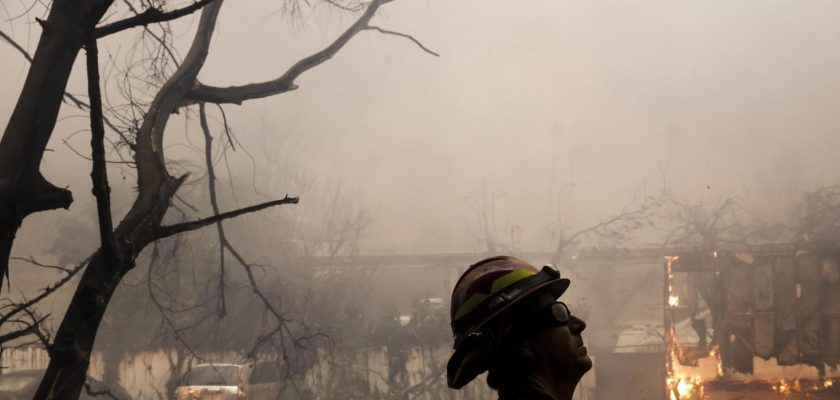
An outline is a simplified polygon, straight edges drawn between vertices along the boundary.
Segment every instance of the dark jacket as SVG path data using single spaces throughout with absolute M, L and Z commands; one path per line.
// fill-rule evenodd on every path
M 499 400 L 556 400 L 552 396 L 545 392 L 537 385 L 526 380 L 523 380 L 516 384 L 511 383 L 499 388 Z

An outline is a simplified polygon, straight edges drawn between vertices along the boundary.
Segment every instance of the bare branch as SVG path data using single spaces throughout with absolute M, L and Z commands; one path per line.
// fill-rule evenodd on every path
M 145 218 L 144 213 L 156 207 L 163 191 L 170 191 L 174 194 L 172 179 L 166 170 L 163 140 L 164 131 L 171 115 L 193 85 L 209 53 L 209 45 L 223 0 L 216 0 L 202 10 L 202 14 L 196 34 L 189 51 L 180 67 L 169 77 L 148 108 L 141 127 L 137 134 L 135 156 L 138 173 L 138 185 L 139 193 L 135 205 L 120 225 Z M 167 199 L 172 195 L 166 195 Z
M 161 315 L 161 318 L 174 335 L 176 340 L 181 343 L 184 347 L 195 359 L 204 360 L 188 343 L 181 333 L 181 329 L 178 328 L 172 320 L 166 313 L 167 308 L 160 301 L 155 294 L 153 288 L 153 281 L 152 277 L 155 266 L 159 256 L 157 244 L 155 244 L 153 248 L 152 255 L 147 273 L 147 288 L 150 298 L 157 308 Z
M 216 190 L 216 177 L 212 159 L 212 139 L 206 117 L 205 103 L 201 102 L 199 106 L 200 125 L 205 139 L 205 161 L 207 170 L 210 201 L 214 215 L 219 215 L 219 209 Z M 216 224 L 220 244 L 219 249 L 220 271 L 220 281 L 219 285 L 220 291 L 221 315 L 226 315 L 225 284 L 225 258 L 224 256 L 226 239 L 222 221 L 220 219 Z M 227 124 L 225 120 L 226 132 L 227 130 Z
M 32 55 L 24 48 L 18 43 L 4 32 L 0 29 L 0 37 L 8 43 L 18 51 L 28 62 L 32 63 L 33 59 Z M 88 107 L 87 103 L 79 99 L 73 95 L 65 91 L 64 97 L 68 99 L 75 104 L 77 108 Z
M 110 190 L 107 177 L 107 170 L 105 158 L 104 140 L 105 134 L 103 122 L 98 59 L 97 39 L 90 39 L 86 45 L 86 54 L 88 81 L 88 88 L 90 101 L 91 147 L 92 169 L 91 175 L 92 183 L 92 192 L 96 199 L 101 244 L 102 248 L 107 250 L 114 255 L 119 255 L 119 248 L 114 236 L 112 217 L 110 207 Z
M 31 55 L 19 44 L 9 36 L 0 30 L 0 38 L 2 38 L 22 54 L 25 59 L 31 63 L 33 59 Z M 77 108 L 84 110 L 89 110 L 90 106 L 89 104 L 70 93 L 65 91 L 64 94 L 65 103 L 70 102 Z M 108 118 L 103 116 L 104 123 L 115 132 L 128 144 L 130 148 L 133 147 L 132 143 L 125 137 L 121 130 L 118 129 Z
M 30 256 L 29 258 L 17 257 L 9 257 L 10 260 L 23 261 L 27 262 L 38 267 L 53 269 L 59 270 L 68 274 L 71 270 L 67 268 L 56 265 L 46 264 L 39 262 Z
M 7 42 L 18 51 L 31 63 L 33 59 L 26 49 L 25 49 L 10 37 L 1 30 L 0 31 L 0 38 L 4 39 Z
M 35 335 L 40 343 L 45 349 L 49 348 L 50 343 L 49 332 L 45 332 L 41 329 L 42 327 L 42 322 L 49 318 L 50 314 L 45 315 L 43 318 L 39 318 L 36 313 L 28 308 L 24 309 L 24 311 L 28 316 L 33 323 L 34 328 L 31 333 L 35 334 Z
M 33 319 L 32 323 L 25 323 L 26 326 L 21 329 L 6 333 L 7 334 L 0 335 L 0 344 L 6 343 L 25 336 L 36 333 L 38 331 L 40 323 L 41 323 L 50 316 L 48 315 L 34 320 Z
M 210 217 L 188 222 L 165 226 L 158 228 L 155 236 L 156 240 L 168 237 L 173 235 L 198 229 L 224 220 L 242 215 L 259 211 L 271 207 L 286 204 L 298 204 L 299 197 L 289 197 L 288 195 L 283 198 L 223 213 Z
M 1 316 L 0 317 L 0 326 L 1 326 L 15 315 L 22 311 L 26 310 L 33 305 L 50 295 L 72 279 L 76 274 L 87 266 L 93 256 L 89 257 L 77 266 L 70 270 L 65 277 L 59 280 L 52 285 L 42 290 L 42 293 L 30 300 L 20 304 L 11 311 Z
M 277 324 L 273 329 L 266 334 L 258 338 L 248 356 L 252 357 L 258 350 L 261 345 L 271 340 L 273 336 L 279 334 L 282 341 L 283 333 L 290 337 L 296 346 L 300 346 L 300 342 L 310 338 L 296 338 L 289 328 L 289 319 L 283 315 L 262 291 L 254 274 L 252 266 L 240 254 L 230 241 L 226 237 L 223 224 L 223 219 L 219 219 L 216 223 L 218 234 L 220 255 L 220 281 L 219 285 L 222 296 L 222 310 L 224 314 L 225 272 L 225 251 L 229 252 L 245 271 L 253 293 L 258 297 L 268 311 L 276 318 Z M 201 102 L 199 106 L 199 114 L 201 127 L 205 138 L 205 159 L 208 177 L 208 185 L 210 202 L 215 217 L 222 216 L 218 204 L 216 182 L 216 176 L 212 158 L 212 138 L 207 121 L 205 103 Z M 225 118 L 225 131 L 229 134 L 229 129 Z M 323 336 L 320 331 L 311 337 Z
M 236 150 L 233 139 L 232 140 L 231 132 L 224 109 L 221 104 L 216 104 L 221 114 L 225 133 L 228 140 L 228 143 L 234 151 Z
M 105 36 L 136 27 L 150 25 L 148 24 L 170 21 L 190 14 L 200 9 L 214 0 L 198 0 L 189 6 L 167 12 L 162 11 L 158 8 L 150 7 L 143 12 L 126 19 L 122 20 L 96 28 L 94 34 L 95 38 L 101 38 Z
M 202 101 L 216 103 L 227 103 L 240 104 L 244 101 L 284 93 L 298 88 L 294 81 L 303 73 L 329 60 L 337 53 L 359 32 L 368 28 L 368 24 L 380 6 L 393 0 L 373 0 L 359 19 L 348 28 L 332 43 L 324 49 L 301 60 L 295 64 L 281 76 L 276 79 L 260 83 L 248 84 L 240 86 L 220 87 L 208 86 L 198 83 L 189 95 L 189 102 L 184 105 Z
M 657 197 L 651 197 L 645 196 L 641 204 L 631 207 L 633 200 L 622 209 L 620 213 L 614 215 L 607 219 L 573 233 L 569 237 L 561 236 L 555 249 L 556 254 L 562 254 L 570 246 L 583 237 L 591 234 L 595 234 L 604 237 L 610 236 L 612 232 L 604 232 L 615 225 L 628 224 L 636 224 L 642 226 L 641 222 L 651 217 L 655 211 L 663 205 L 665 197 L 664 192 Z
M 437 57 L 441 57 L 439 54 L 431 50 L 425 46 L 415 38 L 407 34 L 383 29 L 379 27 L 373 26 L 369 26 L 364 29 L 367 30 L 375 30 L 383 34 L 393 35 L 409 39 L 426 52 Z

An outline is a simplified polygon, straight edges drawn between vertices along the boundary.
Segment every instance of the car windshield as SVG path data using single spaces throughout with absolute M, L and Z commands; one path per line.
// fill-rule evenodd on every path
M 35 377 L 31 376 L 2 376 L 0 379 L 0 392 L 17 392 L 22 390 L 39 379 Z
M 240 367 L 233 365 L 199 365 L 192 368 L 186 379 L 186 384 L 193 386 L 209 386 L 213 385 L 226 386 L 235 386 L 239 384 L 239 377 Z

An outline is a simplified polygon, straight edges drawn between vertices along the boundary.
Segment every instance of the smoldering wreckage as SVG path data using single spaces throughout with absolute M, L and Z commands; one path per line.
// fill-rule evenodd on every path
M 837 251 L 801 250 L 791 247 L 777 249 L 773 247 L 750 252 L 731 252 L 691 253 L 666 258 L 665 326 L 667 382 L 672 399 L 774 398 L 761 392 L 774 392 L 786 398 L 837 398 L 838 394 L 835 384 L 840 356 L 840 271 Z M 691 337 L 684 343 L 680 343 L 680 338 Z

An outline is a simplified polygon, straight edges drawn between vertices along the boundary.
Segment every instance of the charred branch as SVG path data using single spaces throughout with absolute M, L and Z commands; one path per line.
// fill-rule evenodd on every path
M 299 199 L 296 197 L 285 196 L 284 198 L 258 204 L 219 214 L 209 217 L 193 221 L 159 227 L 154 238 L 161 239 L 180 233 L 191 231 L 217 223 L 224 220 L 259 211 L 267 208 L 285 204 L 297 204 Z
M 281 76 L 273 80 L 239 86 L 219 87 L 209 86 L 197 83 L 194 89 L 189 93 L 188 100 L 183 106 L 198 102 L 225 103 L 240 104 L 245 101 L 279 94 L 298 89 L 294 82 L 303 73 L 322 64 L 330 59 L 336 54 L 359 32 L 370 28 L 368 24 L 380 6 L 393 0 L 374 0 L 368 6 L 362 16 L 348 28 L 333 42 L 322 50 L 298 61 Z
M 212 158 L 212 136 L 207 121 L 205 102 L 199 103 L 199 117 L 201 127 L 205 141 L 205 161 L 208 177 L 208 183 L 210 202 L 214 215 L 218 216 L 220 214 L 217 197 L 216 188 L 216 176 Z M 219 261 L 220 265 L 219 280 L 220 306 L 220 311 L 221 315 L 226 315 L 225 284 L 225 243 L 227 243 L 222 220 L 216 222 L 217 232 L 220 244 L 219 249 Z M 224 125 L 227 127 L 226 120 Z
M 224 1 L 218 0 L 204 8 L 197 32 L 191 47 L 182 64 L 163 86 L 151 104 L 138 133 L 135 157 L 137 165 L 139 194 L 134 206 L 127 217 L 127 221 L 140 218 L 151 208 L 155 207 L 159 204 L 161 189 L 170 184 L 172 179 L 166 170 L 163 152 L 163 135 L 170 116 L 192 87 L 200 70 L 205 62 L 218 15 Z
M 30 322 L 22 321 L 14 321 L 24 325 L 23 329 L 20 329 L 0 335 L 0 345 L 16 340 L 23 337 L 35 334 L 40 333 L 40 325 L 50 316 L 48 315 L 39 318 L 35 317 Z
M 28 309 L 42 300 L 57 290 L 72 279 L 76 274 L 87 266 L 91 259 L 90 257 L 77 266 L 70 270 L 67 275 L 52 285 L 42 290 L 42 292 L 37 296 L 16 306 L 6 313 L 0 316 L 0 327 L 16 315 Z
M 48 141 L 54 128 L 58 112 L 75 59 L 85 40 L 89 26 L 93 26 L 99 19 L 110 5 L 112 1 L 84 2 L 79 4 L 66 0 L 55 1 L 51 9 L 35 53 L 31 58 L 32 66 L 29 71 L 17 104 L 0 143 L 0 178 L 18 185 L 20 177 L 33 176 L 37 171 Z
M 90 39 L 86 45 L 86 53 L 88 81 L 88 87 L 90 102 L 91 146 L 92 170 L 91 174 L 92 184 L 92 192 L 96 199 L 100 238 L 102 248 L 115 254 L 119 254 L 119 249 L 113 233 L 113 226 L 110 205 L 110 188 L 108 183 L 104 144 L 105 133 L 102 115 L 102 104 L 99 84 L 100 80 L 99 74 L 97 39 Z
M 57 265 L 47 264 L 37 261 L 34 257 L 30 257 L 26 258 L 20 257 L 11 257 L 8 259 L 18 261 L 23 261 L 28 263 L 34 266 L 43 268 L 48 269 L 52 269 L 66 273 L 69 273 L 73 270 Z
M 0 29 L 0 37 L 4 40 L 24 56 L 30 63 L 33 61 L 32 57 L 26 49 L 25 49 L 19 44 L 9 36 Z
M 143 12 L 128 18 L 96 28 L 95 33 L 95 38 L 101 38 L 124 30 L 156 23 L 171 21 L 187 15 L 191 14 L 200 9 L 214 0 L 199 0 L 191 5 L 178 9 L 166 12 L 158 8 L 152 7 L 147 9 Z
M 229 252 L 245 272 L 252 291 L 260 300 L 264 306 L 276 320 L 276 325 L 268 332 L 257 339 L 252 349 L 248 353 L 248 357 L 253 357 L 262 345 L 272 340 L 275 335 L 280 335 L 283 357 L 287 356 L 287 349 L 282 344 L 283 334 L 291 339 L 295 346 L 301 346 L 302 342 L 324 336 L 320 331 L 310 336 L 296 337 L 289 327 L 290 320 L 274 305 L 261 289 L 253 271 L 252 265 L 248 263 L 228 239 L 225 234 L 222 216 L 218 203 L 215 170 L 212 158 L 212 137 L 207 121 L 205 103 L 199 103 L 199 114 L 201 127 L 205 138 L 205 160 L 208 176 L 208 187 L 211 207 L 216 218 L 220 218 L 216 223 L 219 241 L 220 281 L 219 285 L 221 296 L 222 313 L 224 313 L 225 273 L 225 253 Z M 225 119 L 225 133 L 229 136 L 229 130 Z M 290 198 L 286 197 L 290 202 L 297 203 L 297 198 Z
M 189 352 L 192 357 L 198 360 L 204 360 L 189 344 L 187 340 L 182 334 L 182 329 L 176 326 L 175 322 L 170 317 L 168 313 L 171 309 L 163 304 L 158 298 L 153 289 L 153 275 L 155 267 L 158 263 L 159 255 L 157 244 L 155 244 L 153 249 L 146 280 L 148 293 L 150 298 L 160 312 L 162 320 L 173 334 L 177 342 L 181 344 L 185 350 Z
M 31 63 L 33 59 L 29 52 L 24 49 L 20 44 L 1 30 L 0 31 L 0 37 L 21 53 L 26 60 Z M 89 110 L 91 105 L 70 93 L 65 91 L 64 94 L 65 102 L 71 104 L 81 110 Z M 108 118 L 103 115 L 104 124 L 110 128 L 122 138 L 129 148 L 133 148 L 133 144 L 124 136 L 123 132 L 114 125 Z
M 44 28 L 34 55 L 30 59 L 32 64 L 13 112 L 0 141 L 0 282 L 8 273 L 8 260 L 17 230 L 26 216 L 41 211 L 68 207 L 72 202 L 72 194 L 67 190 L 56 187 L 41 176 L 39 169 L 48 142 L 55 126 L 59 109 L 64 98 L 67 82 L 77 55 L 84 42 L 86 33 L 98 22 L 113 0 L 81 2 L 58 0 L 53 2 L 48 18 L 42 24 Z M 13 45 L 20 51 L 26 53 L 22 47 Z M 6 42 L 11 38 L 4 34 Z
M 413 42 L 424 51 L 427 53 L 437 57 L 441 56 L 424 45 L 418 40 L 412 36 L 407 34 L 402 33 L 388 30 L 375 26 L 369 26 L 364 29 L 367 30 L 374 30 L 386 35 L 392 35 L 405 38 Z

